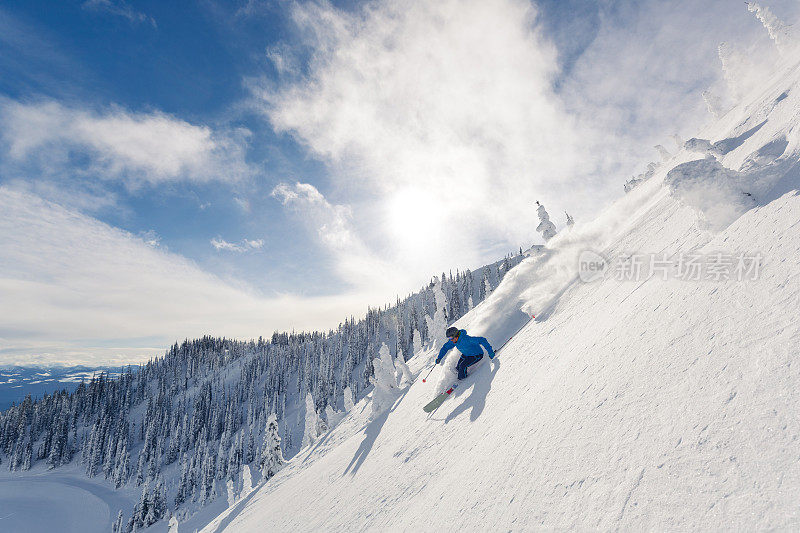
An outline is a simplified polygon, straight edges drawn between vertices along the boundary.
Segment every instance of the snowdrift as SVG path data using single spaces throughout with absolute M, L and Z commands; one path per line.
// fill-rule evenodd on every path
M 293 459 L 278 475 L 219 516 L 205 531 L 502 530 L 563 529 L 688 530 L 800 529 L 800 365 L 797 361 L 800 329 L 797 313 L 800 300 L 800 119 L 800 67 L 786 65 L 761 91 L 725 115 L 596 220 L 552 238 L 546 249 L 520 263 L 486 301 L 456 323 L 499 346 L 521 328 L 492 363 L 484 365 L 429 418 L 421 409 L 446 378 L 414 382 L 385 413 L 373 418 L 367 397 L 339 425 Z M 588 283 L 583 273 L 585 253 L 591 253 L 605 275 Z M 415 376 L 427 371 L 435 353 L 423 352 L 409 362 Z

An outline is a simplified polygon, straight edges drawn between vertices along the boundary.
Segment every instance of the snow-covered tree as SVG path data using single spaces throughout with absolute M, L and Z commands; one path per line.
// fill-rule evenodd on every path
M 301 448 L 303 448 L 314 443 L 318 435 L 318 416 L 313 398 L 310 391 L 306 395 L 303 439 L 301 443 Z
M 248 435 L 247 445 L 245 455 L 245 463 L 251 463 L 255 460 L 256 454 L 255 441 L 254 432 L 251 428 Z M 253 428 L 252 424 L 250 427 Z
M 188 497 L 193 491 L 190 473 L 189 458 L 184 454 L 181 460 L 181 471 L 179 480 L 177 485 L 177 489 L 175 499 L 175 507 L 177 508 L 188 499 Z
M 767 30 L 771 38 L 780 52 L 782 53 L 789 49 L 792 45 L 792 39 L 787 25 L 775 15 L 771 11 L 768 7 L 762 6 L 756 2 L 746 2 L 748 11 L 753 12 Z
M 433 298 L 435 303 L 435 310 L 433 317 L 425 316 L 430 337 L 434 344 L 439 344 L 444 341 L 446 326 L 447 328 L 447 319 L 445 315 L 445 310 L 447 303 L 443 289 L 443 279 L 434 278 L 431 289 L 433 294 Z
M 399 358 L 395 360 L 396 377 L 396 381 L 401 388 L 410 385 L 413 381 L 413 377 L 407 364 L 401 359 Z
M 130 455 L 127 449 L 127 444 L 121 440 L 118 446 L 118 450 L 116 459 L 112 474 L 112 478 L 115 488 L 119 488 L 126 483 L 130 475 Z
M 422 346 L 421 333 L 417 330 L 412 330 L 412 336 L 413 334 L 412 343 L 412 350 L 414 355 L 415 355 L 421 352 L 423 345 Z
M 551 221 L 549 215 L 544 206 L 537 201 L 536 203 L 537 207 L 537 212 L 540 222 L 536 229 L 536 231 L 540 233 L 545 241 L 547 241 L 556 235 L 556 227 Z
M 259 466 L 264 479 L 268 480 L 278 472 L 283 467 L 284 461 L 281 446 L 281 439 L 279 435 L 278 428 L 277 419 L 274 413 L 269 416 Z
M 144 520 L 146 526 L 152 525 L 162 519 L 167 514 L 166 492 L 163 480 L 159 474 L 155 481 L 155 486 L 151 494 L 150 505 Z
M 344 401 L 344 408 L 346 412 L 351 411 L 354 406 L 353 393 L 349 386 L 344 389 L 343 393 Z
M 216 467 L 215 454 L 210 452 L 207 446 L 204 449 L 199 490 L 199 501 L 204 504 L 213 501 L 216 495 Z
M 481 300 L 482 300 L 491 293 L 492 289 L 491 282 L 490 284 L 488 271 L 484 270 L 482 280 L 480 284 L 479 291 L 479 296 Z
M 245 464 L 242 468 L 242 496 L 249 494 L 253 489 L 253 483 L 251 470 L 249 465 Z
M 574 226 L 574 220 L 572 216 L 567 212 L 565 210 L 566 220 L 567 218 L 566 224 L 569 228 L 570 227 Z
M 236 493 L 234 483 L 232 479 L 228 479 L 226 482 L 226 486 L 227 502 L 229 507 L 233 505 L 236 501 Z
M 374 384 L 375 385 L 372 397 L 372 416 L 374 417 L 385 411 L 391 407 L 397 398 L 398 389 L 395 365 L 388 348 L 385 344 L 382 344 L 379 353 L 379 357 L 374 360 L 373 363 L 375 369 Z
M 165 491 L 163 480 L 159 477 L 152 483 L 145 483 L 142 489 L 141 496 L 139 501 L 134 508 L 133 513 L 127 524 L 125 531 L 129 533 L 146 528 L 162 519 L 165 515 L 167 511 Z
M 123 527 L 123 512 L 120 508 L 116 519 L 112 525 L 112 533 L 122 533 Z

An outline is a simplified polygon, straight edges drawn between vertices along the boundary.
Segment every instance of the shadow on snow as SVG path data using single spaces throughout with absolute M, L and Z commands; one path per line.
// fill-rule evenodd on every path
M 407 393 L 410 387 L 405 389 L 395 402 L 392 407 L 379 415 L 366 425 L 365 436 L 349 465 L 345 470 L 343 476 L 349 473 L 353 476 L 356 473 L 370 452 L 379 434 L 389 415 L 399 404 Z
M 500 363 L 498 359 L 491 360 L 491 370 L 488 375 L 482 379 L 477 379 L 471 389 L 470 395 L 466 398 L 452 411 L 447 416 L 444 421 L 447 423 L 457 417 L 471 407 L 470 417 L 470 421 L 473 422 L 481 415 L 485 406 L 487 396 L 491 388 L 491 384 L 496 374 L 500 367 Z M 460 394 L 457 398 L 461 398 Z

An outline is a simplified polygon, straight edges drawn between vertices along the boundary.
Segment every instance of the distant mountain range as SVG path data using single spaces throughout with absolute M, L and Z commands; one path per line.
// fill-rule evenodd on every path
M 93 376 L 102 372 L 106 373 L 113 377 L 119 375 L 121 367 L 54 366 L 12 366 L 10 367 L 0 367 L 0 411 L 7 409 L 14 403 L 18 404 L 29 394 L 35 399 L 40 398 L 45 394 L 49 394 L 64 389 L 70 392 L 74 391 L 81 381 L 89 381 Z

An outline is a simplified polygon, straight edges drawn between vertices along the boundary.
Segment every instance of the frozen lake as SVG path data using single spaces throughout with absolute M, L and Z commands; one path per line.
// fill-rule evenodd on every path
M 112 522 L 120 508 L 129 509 L 131 502 L 123 495 L 105 487 L 89 482 L 67 476 L 45 474 L 36 476 L 17 478 L 0 478 L 0 531 L 12 533 L 20 532 L 31 533 L 59 532 L 68 533 L 76 532 L 91 533 L 97 532 L 108 533 L 111 529 Z

